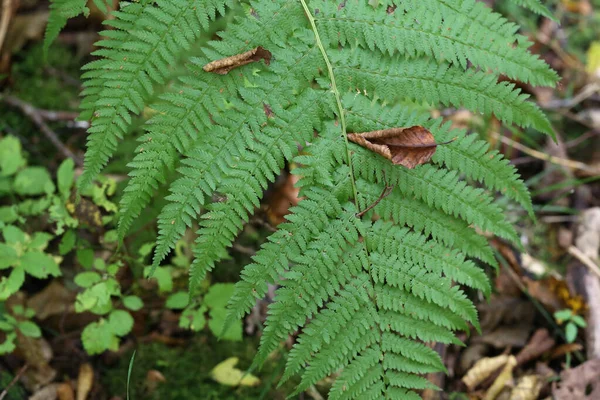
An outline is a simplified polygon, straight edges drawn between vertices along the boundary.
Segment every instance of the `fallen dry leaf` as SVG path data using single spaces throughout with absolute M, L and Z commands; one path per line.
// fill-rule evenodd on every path
M 532 336 L 527 344 L 516 356 L 518 365 L 521 365 L 538 358 L 544 353 L 553 348 L 555 344 L 555 340 L 550 335 L 547 329 L 543 328 L 539 328 Z
M 368 132 L 348 134 L 348 139 L 357 144 L 381 155 L 391 161 L 396 165 L 402 165 L 410 169 L 428 162 L 434 154 L 438 145 L 450 143 L 451 141 L 437 144 L 434 137 L 429 130 L 421 126 L 413 126 L 406 128 L 393 128 Z
M 257 62 L 264 59 L 266 65 L 270 65 L 270 63 L 272 56 L 271 52 L 260 46 L 249 51 L 236 55 L 213 61 L 207 64 L 203 68 L 204 71 L 223 75 L 236 68 L 253 62 Z
M 527 323 L 509 326 L 501 326 L 491 332 L 478 336 L 473 339 L 473 343 L 485 343 L 493 346 L 499 349 L 503 349 L 507 347 L 515 347 L 519 348 L 524 347 L 531 332 L 533 327 Z
M 469 390 L 473 390 L 476 386 L 497 370 L 505 365 L 509 359 L 508 355 L 503 354 L 495 357 L 488 358 L 484 358 L 475 363 L 475 364 L 466 374 L 462 379 L 463 382 Z
M 511 383 L 513 379 L 513 375 L 512 373 L 514 368 L 517 364 L 517 360 L 513 355 L 509 356 L 503 369 L 485 395 L 484 400 L 494 400 L 500 393 L 505 387 Z
M 543 383 L 537 375 L 527 375 L 521 377 L 516 385 L 513 389 L 510 396 L 510 400 L 537 400 L 541 389 L 543 385 Z
M 210 374 L 212 379 L 223 385 L 230 386 L 257 386 L 260 382 L 259 378 L 249 373 L 246 373 L 234 367 L 240 360 L 236 357 L 230 357 L 220 363 L 213 368 Z
M 17 332 L 17 354 L 20 354 L 26 361 L 29 367 L 23 375 L 22 380 L 25 387 L 33 393 L 52 382 L 56 376 L 57 371 L 48 364 L 53 357 L 52 348 L 44 338 L 35 338 L 27 337 Z
M 94 379 L 94 372 L 92 366 L 88 363 L 80 365 L 77 383 L 77 400 L 86 400 L 87 397 L 92 388 Z
M 27 306 L 36 311 L 36 318 L 43 320 L 53 315 L 60 315 L 74 311 L 74 302 L 75 296 L 74 292 L 67 290 L 58 280 L 54 280 L 44 289 L 27 300 Z
M 560 383 L 554 383 L 552 393 L 554 399 L 565 400 L 591 400 L 600 399 L 600 359 L 591 359 L 575 368 L 564 370 L 560 375 Z
M 58 400 L 75 400 L 75 397 L 73 389 L 70 384 L 66 383 L 61 383 L 57 388 L 57 390 Z
M 148 393 L 151 394 L 156 390 L 159 384 L 160 383 L 164 383 L 167 381 L 163 374 L 160 371 L 156 370 L 149 370 L 147 373 L 145 382 Z
M 560 345 L 555 348 L 550 355 L 550 359 L 555 359 L 560 358 L 567 354 L 583 350 L 583 346 L 579 343 L 566 343 L 561 345 Z
M 59 397 L 57 391 L 60 384 L 54 383 L 37 390 L 32 396 L 30 396 L 28 400 L 55 400 Z

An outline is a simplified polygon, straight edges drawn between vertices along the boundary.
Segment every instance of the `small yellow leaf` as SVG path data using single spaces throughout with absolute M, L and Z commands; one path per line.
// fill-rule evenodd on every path
M 591 44 L 587 52 L 587 57 L 586 70 L 589 74 L 593 75 L 600 76 L 600 42 L 594 40 Z
M 239 360 L 237 357 L 230 357 L 214 367 L 211 372 L 211 378 L 222 385 L 231 386 L 257 386 L 260 382 L 259 378 L 251 374 L 243 372 L 235 367 Z
M 484 358 L 478 361 L 466 374 L 462 379 L 469 390 L 473 390 L 478 385 L 499 368 L 504 366 L 507 362 L 509 358 L 507 355 L 500 355 L 500 356 L 489 358 Z
M 492 385 L 488 390 L 483 400 L 495 400 L 505 387 L 511 384 L 513 380 L 513 370 L 517 363 L 516 357 L 511 355 L 508 359 L 503 369 Z

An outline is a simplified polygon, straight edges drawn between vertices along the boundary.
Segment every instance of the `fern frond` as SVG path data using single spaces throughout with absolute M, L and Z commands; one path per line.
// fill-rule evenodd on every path
M 44 37 L 44 52 L 47 52 L 50 46 L 58 36 L 60 32 L 65 26 L 68 20 L 82 14 L 86 16 L 89 14 L 89 8 L 87 8 L 87 0 L 52 0 L 49 7 L 50 11 Z
M 541 15 L 554 21 L 558 21 L 557 19 L 540 0 L 511 0 L 516 4 L 520 6 L 528 9 L 532 11 L 537 14 Z
M 479 329 L 476 308 L 466 295 L 467 287 L 489 295 L 491 288 L 486 274 L 472 258 L 497 266 L 492 251 L 478 229 L 519 244 L 517 235 L 493 196 L 498 191 L 531 211 L 531 200 L 525 186 L 507 160 L 476 137 L 429 116 L 431 107 L 454 106 L 552 134 L 547 117 L 512 84 L 498 81 L 501 75 L 533 84 L 553 85 L 558 76 L 527 50 L 530 43 L 517 33 L 518 27 L 475 0 L 349 1 L 335 3 L 322 0 L 277 1 L 255 0 L 245 14 L 227 20 L 218 40 L 203 46 L 198 57 L 188 59 L 185 74 L 150 106 L 155 114 L 146 124 L 121 205 L 120 233 L 122 237 L 162 184 L 169 185 L 168 203 L 158 217 L 159 235 L 152 265 L 157 267 L 188 228 L 198 225 L 190 281 L 190 293 L 227 251 L 262 199 L 265 190 L 287 163 L 294 162 L 301 200 L 243 270 L 230 301 L 226 325 L 243 316 L 267 291 L 269 282 L 277 286 L 275 300 L 270 306 L 255 363 L 260 365 L 288 334 L 300 332 L 288 358 L 283 380 L 300 374 L 299 392 L 334 372 L 340 372 L 328 396 L 333 399 L 419 398 L 415 390 L 435 387 L 420 375 L 445 369 L 438 355 L 423 342 L 457 343 L 455 330 Z M 122 136 L 126 134 L 132 117 L 148 105 L 156 87 L 170 78 L 168 65 L 178 60 L 230 1 L 211 0 L 190 11 L 199 0 L 162 0 L 151 6 L 129 4 L 119 12 L 87 73 L 85 110 L 94 113 L 84 181 L 92 178 L 108 160 Z M 408 170 L 348 141 L 347 133 L 416 125 L 429 128 L 438 142 L 457 137 L 453 143 L 438 147 L 432 163 Z M 271 53 L 270 63 L 252 63 L 218 76 L 202 69 L 209 62 L 248 51 L 260 45 Z M 395 186 L 387 198 L 379 199 L 384 186 Z M 122 61 L 123 52 L 132 54 Z
M 335 72 L 338 77 L 340 90 L 353 92 L 360 91 L 392 103 L 404 98 L 426 101 L 433 105 L 450 105 L 462 107 L 488 115 L 494 115 L 506 124 L 515 124 L 525 127 L 530 126 L 542 132 L 553 135 L 553 130 L 543 113 L 536 105 L 525 100 L 530 97 L 514 89 L 514 84 L 499 82 L 494 75 L 478 71 L 466 72 L 460 68 L 428 59 L 403 59 L 399 56 L 391 57 L 383 57 L 358 48 L 351 51 L 334 52 L 336 65 Z
M 120 11 L 114 13 L 115 19 L 105 23 L 114 29 L 100 32 L 106 38 L 95 44 L 102 48 L 93 53 L 103 58 L 87 65 L 83 93 L 87 100 L 83 102 L 83 118 L 92 118 L 92 123 L 89 129 L 88 148 L 85 159 L 85 170 L 79 181 L 80 188 L 87 186 L 106 164 L 116 149 L 119 141 L 126 134 L 131 123 L 131 116 L 140 113 L 153 93 L 153 84 L 163 83 L 169 74 L 169 66 L 176 62 L 180 53 L 188 49 L 201 33 L 208 29 L 208 21 L 216 19 L 217 13 L 224 14 L 226 6 L 232 5 L 232 0 L 156 0 L 156 6 L 145 6 L 133 3 L 122 3 Z
M 391 128 L 397 126 L 397 121 L 405 121 L 405 126 L 422 125 L 431 130 L 437 142 L 444 142 L 455 139 L 452 143 L 438 147 L 432 161 L 440 165 L 444 165 L 451 170 L 456 170 L 470 178 L 485 184 L 491 190 L 497 190 L 511 199 L 515 200 L 533 216 L 533 210 L 530 195 L 526 186 L 519 177 L 515 167 L 510 164 L 498 151 L 489 151 L 489 143 L 477 139 L 477 135 L 465 135 L 465 130 L 451 129 L 449 124 L 440 125 L 439 120 L 430 120 L 426 114 L 407 116 L 410 109 L 399 106 L 387 107 L 378 102 L 371 102 L 364 96 L 353 94 L 349 94 L 344 97 L 344 102 L 348 108 L 347 112 L 348 124 L 352 131 L 359 132 Z

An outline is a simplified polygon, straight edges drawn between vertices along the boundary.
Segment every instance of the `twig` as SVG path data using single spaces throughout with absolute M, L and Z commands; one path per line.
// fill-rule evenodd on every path
M 535 158 L 571 169 L 580 170 L 593 175 L 600 174 L 600 169 L 591 167 L 581 162 L 561 158 L 544 153 L 528 147 L 511 139 L 501 135 L 495 132 L 491 132 L 492 137 L 529 155 Z
M 596 263 L 580 250 L 574 246 L 570 246 L 568 249 L 568 253 L 575 257 L 587 267 L 588 267 L 590 271 L 600 278 L 600 269 Z
M 0 394 L 0 400 L 3 400 L 12 386 L 14 386 L 16 383 L 21 377 L 24 374 L 28 367 L 28 363 L 22 366 L 17 373 L 11 381 L 4 389 Z
M 543 105 L 543 108 L 549 110 L 563 108 L 568 109 L 572 108 L 590 97 L 595 94 L 600 90 L 600 84 L 596 82 L 584 86 L 573 98 L 552 100 L 547 103 Z
M 79 114 L 77 112 L 61 111 L 46 110 L 42 109 L 37 109 L 37 111 L 42 118 L 49 121 L 69 121 L 77 119 Z
M 55 147 L 66 157 L 74 160 L 77 166 L 82 167 L 84 162 L 62 143 L 55 132 L 46 124 L 39 110 L 31 105 L 13 96 L 6 95 L 1 98 L 6 103 L 21 110 L 27 117 L 29 117 L 32 121 Z
M 356 214 L 356 217 L 360 218 L 361 217 L 376 206 L 378 204 L 386 197 L 391 193 L 395 186 L 386 186 L 376 201 L 370 205 L 365 209 L 362 211 Z
M 2 15 L 0 18 L 0 53 L 8 30 L 8 28 L 12 11 L 12 0 L 3 0 L 2 7 Z

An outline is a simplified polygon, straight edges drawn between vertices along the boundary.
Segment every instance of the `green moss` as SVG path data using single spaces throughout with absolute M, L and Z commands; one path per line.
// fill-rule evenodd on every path
M 132 400 L 145 399 L 179 399 L 183 400 L 194 399 L 210 400 L 259 399 L 285 399 L 285 393 L 290 393 L 295 383 L 288 383 L 279 389 L 275 388 L 283 370 L 285 360 L 281 354 L 268 361 L 262 369 L 252 373 L 262 379 L 259 387 L 230 387 L 221 385 L 211 379 L 210 372 L 217 364 L 230 357 L 238 357 L 240 360 L 237 367 L 243 370 L 250 366 L 258 344 L 257 338 L 247 338 L 242 342 L 235 343 L 218 340 L 212 336 L 200 336 L 185 347 L 170 347 L 157 343 L 141 345 L 137 350 L 130 383 L 131 384 L 130 395 Z M 126 388 L 127 374 L 131 352 L 123 357 L 116 366 L 103 371 L 103 385 L 111 396 L 119 396 L 126 398 Z M 146 383 L 146 376 L 149 370 L 159 370 L 164 376 L 167 382 L 159 383 L 154 392 L 149 392 Z

